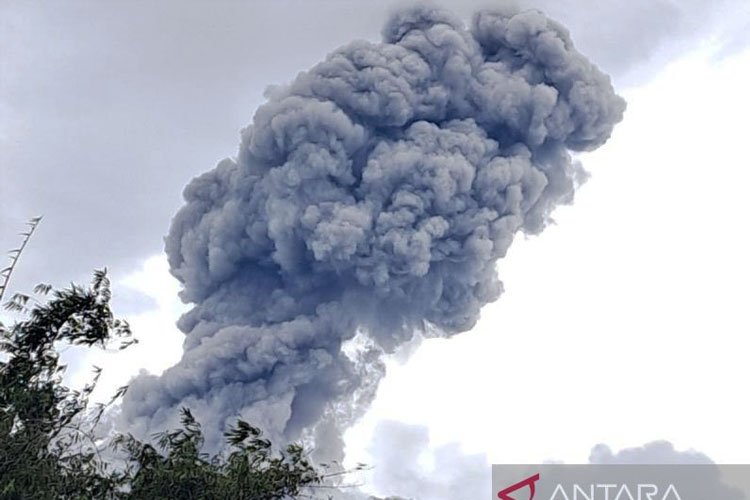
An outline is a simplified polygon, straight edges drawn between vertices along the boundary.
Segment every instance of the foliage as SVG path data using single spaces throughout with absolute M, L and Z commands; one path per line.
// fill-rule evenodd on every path
M 182 428 L 172 432 L 163 432 L 158 437 L 158 445 L 165 453 L 159 453 L 156 449 L 133 438 L 120 436 L 116 441 L 116 446 L 125 449 L 130 460 L 135 466 L 125 472 L 131 490 L 127 498 L 162 500 L 175 498 L 197 500 L 274 500 L 298 496 L 302 487 L 320 483 L 322 477 L 304 456 L 302 447 L 290 444 L 284 453 L 274 457 L 271 442 L 262 438 L 260 430 L 241 420 L 227 434 L 227 441 L 232 450 L 228 456 L 218 455 L 212 457 L 201 452 L 203 441 L 200 426 L 187 409 L 182 409 Z
M 114 318 L 109 305 L 111 297 L 110 284 L 105 271 L 96 271 L 91 287 L 85 288 L 73 285 L 68 289 L 51 291 L 51 287 L 44 285 L 36 286 L 39 294 L 52 293 L 52 298 L 46 303 L 39 303 L 27 295 L 17 294 L 4 306 L 9 310 L 26 313 L 28 318 L 8 328 L 0 325 L 0 350 L 6 360 L 0 362 L 0 492 L 2 498 L 36 499 L 81 498 L 77 492 L 86 491 L 99 498 L 115 488 L 117 478 L 106 472 L 106 464 L 98 459 L 99 450 L 95 440 L 94 430 L 106 406 L 89 407 L 89 398 L 95 387 L 101 372 L 97 367 L 93 380 L 78 391 L 65 386 L 62 380 L 66 367 L 60 363 L 57 343 L 104 347 L 114 340 L 122 340 L 121 349 L 132 343 L 130 328 L 126 322 Z
M 199 425 L 187 408 L 182 410 L 182 427 L 155 436 L 156 445 L 142 442 L 130 435 L 106 439 L 95 434 L 105 409 L 123 395 L 126 387 L 121 388 L 108 404 L 88 405 L 102 370 L 95 368 L 93 379 L 80 390 L 74 390 L 63 384 L 65 365 L 60 364 L 59 345 L 75 345 L 105 347 L 119 341 L 121 350 L 134 343 L 129 325 L 124 321 L 115 318 L 110 307 L 111 292 L 106 270 L 96 271 L 91 285 L 85 288 L 75 285 L 63 290 L 54 290 L 48 285 L 36 286 L 35 294 L 50 297 L 46 302 L 17 292 L 4 307 L 25 317 L 8 328 L 0 322 L 0 500 L 82 500 L 87 499 L 142 500 L 179 499 L 204 500 L 223 499 L 272 500 L 297 497 L 304 488 L 319 486 L 325 477 L 306 458 L 301 446 L 289 444 L 283 452 L 274 453 L 271 442 L 263 438 L 260 429 L 240 420 L 226 435 L 229 452 L 210 456 L 202 451 L 204 439 Z M 11 266 L 3 270 L 2 297 L 19 256 L 40 219 L 34 219 L 21 247 L 13 254 Z

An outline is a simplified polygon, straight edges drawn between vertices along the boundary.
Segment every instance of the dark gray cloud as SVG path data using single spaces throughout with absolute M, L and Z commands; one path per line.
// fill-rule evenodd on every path
M 478 12 L 469 28 L 447 11 L 424 6 L 397 11 L 385 26 L 382 43 L 356 41 L 342 47 L 288 85 L 271 89 L 243 134 L 239 154 L 193 180 L 184 191 L 186 203 L 174 219 L 166 244 L 172 274 L 183 283 L 182 299 L 196 305 L 178 324 L 186 334 L 184 358 L 160 377 L 142 376 L 132 382 L 123 407 L 124 420 L 138 433 L 167 425 L 180 406 L 190 406 L 203 423 L 211 442 L 216 443 L 227 421 L 241 415 L 257 422 L 281 439 L 311 438 L 321 454 L 341 458 L 340 431 L 366 409 L 383 371 L 380 353 L 390 353 L 430 325 L 429 334 L 449 336 L 472 328 L 483 305 L 495 300 L 503 290 L 494 268 L 520 230 L 530 235 L 543 230 L 555 205 L 571 201 L 581 171 L 568 152 L 593 150 L 605 142 L 626 108 L 606 76 L 575 50 L 566 29 L 538 12 L 508 8 Z M 353 357 L 343 346 L 359 332 L 370 342 Z

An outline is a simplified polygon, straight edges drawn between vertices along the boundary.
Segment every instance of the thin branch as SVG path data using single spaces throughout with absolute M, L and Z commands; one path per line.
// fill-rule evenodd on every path
M 21 233 L 24 237 L 21 246 L 18 248 L 10 251 L 11 255 L 11 261 L 10 265 L 1 271 L 0 274 L 3 278 L 3 282 L 0 286 L 0 303 L 1 303 L 16 265 L 28 242 L 42 219 L 42 215 L 29 220 L 28 224 L 31 228 L 25 233 Z

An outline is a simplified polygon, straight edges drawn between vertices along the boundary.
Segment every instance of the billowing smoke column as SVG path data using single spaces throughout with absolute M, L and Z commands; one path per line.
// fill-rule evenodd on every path
M 183 359 L 160 376 L 141 376 L 132 383 L 124 405 L 124 418 L 135 432 L 163 428 L 182 406 L 190 407 L 203 423 L 211 444 L 218 444 L 223 427 L 242 415 L 281 439 L 312 438 L 329 456 L 340 451 L 341 430 L 367 406 L 383 373 L 381 354 L 393 351 L 417 332 L 447 336 L 472 328 L 483 305 L 496 300 L 503 289 L 496 273 L 496 261 L 504 256 L 516 232 L 536 233 L 543 229 L 554 206 L 571 200 L 580 172 L 568 151 L 589 151 L 605 143 L 626 105 L 614 92 L 609 78 L 576 51 L 565 28 L 536 11 L 497 10 L 477 13 L 469 30 L 448 12 L 419 6 L 396 13 L 385 26 L 382 43 L 356 41 L 340 49 L 286 87 L 273 89 L 243 133 L 238 159 L 227 159 L 186 186 L 186 204 L 175 217 L 166 244 L 171 270 L 184 286 L 182 298 L 196 306 L 179 321 L 186 336 Z M 345 348 L 356 335 L 358 349 Z

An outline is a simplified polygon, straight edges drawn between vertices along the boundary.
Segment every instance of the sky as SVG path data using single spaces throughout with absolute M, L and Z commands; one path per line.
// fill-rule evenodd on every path
M 592 176 L 576 195 L 575 203 L 555 211 L 557 224 L 536 237 L 516 241 L 498 267 L 506 293 L 484 309 L 475 329 L 450 339 L 429 339 L 388 360 L 388 373 L 368 414 L 347 433 L 347 460 L 373 462 L 386 453 L 376 436 L 404 425 L 426 451 L 417 454 L 428 472 L 441 452 L 491 462 L 587 461 L 593 446 L 604 442 L 615 451 L 665 439 L 681 450 L 696 449 L 719 462 L 750 462 L 750 404 L 742 394 L 750 375 L 747 315 L 750 237 L 745 228 L 750 205 L 744 189 L 750 179 L 743 138 L 750 102 L 745 90 L 750 86 L 750 11 L 745 1 L 527 2 L 567 25 L 579 50 L 612 76 L 616 90 L 629 102 L 626 114 L 606 146 L 579 158 Z M 181 334 L 173 324 L 183 310 L 163 255 L 163 239 L 187 181 L 235 153 L 240 129 L 248 124 L 268 85 L 287 82 L 342 44 L 354 38 L 375 39 L 391 6 L 385 2 L 220 2 L 218 8 L 202 2 L 20 2 L 0 1 L 0 244 L 12 248 L 25 219 L 42 213 L 45 217 L 14 279 L 13 288 L 30 288 L 36 282 L 86 281 L 93 267 L 109 266 L 114 281 L 117 312 L 130 319 L 141 344 L 123 355 L 90 356 L 70 350 L 77 368 L 72 378 L 84 378 L 90 363 L 107 363 L 103 387 L 114 388 L 142 368 L 157 373 L 180 359 Z M 477 2 L 442 3 L 468 19 Z

